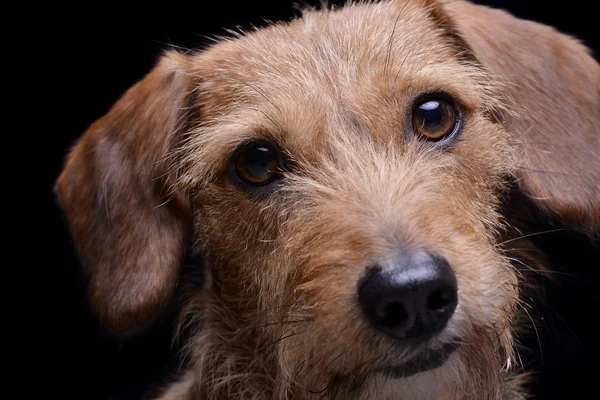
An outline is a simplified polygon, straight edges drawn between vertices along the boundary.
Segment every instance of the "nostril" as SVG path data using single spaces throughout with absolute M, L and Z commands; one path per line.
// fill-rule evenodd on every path
M 446 311 L 456 303 L 457 299 L 456 292 L 453 288 L 447 287 L 443 287 L 438 289 L 431 292 L 427 298 L 426 302 L 426 306 L 428 310 L 442 312 Z
M 400 302 L 393 302 L 386 304 L 378 310 L 376 317 L 381 324 L 390 327 L 398 327 L 403 325 L 409 320 L 409 315 L 405 305 Z

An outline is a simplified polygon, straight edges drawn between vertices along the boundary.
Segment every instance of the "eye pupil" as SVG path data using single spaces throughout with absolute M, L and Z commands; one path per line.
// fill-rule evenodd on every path
M 435 101 L 430 101 L 425 103 L 419 107 L 420 115 L 423 122 L 423 126 L 427 129 L 434 130 L 438 129 L 443 123 L 443 110 L 439 102 Z
M 443 139 L 454 132 L 458 122 L 455 109 L 451 104 L 444 100 L 440 99 L 432 99 L 421 103 L 417 106 L 413 112 L 413 126 L 415 133 L 424 138 L 431 141 L 438 141 Z
M 233 160 L 235 171 L 239 179 L 246 184 L 256 186 L 266 185 L 279 177 L 281 168 L 281 160 L 277 151 L 270 147 L 263 144 L 251 143 L 237 150 Z

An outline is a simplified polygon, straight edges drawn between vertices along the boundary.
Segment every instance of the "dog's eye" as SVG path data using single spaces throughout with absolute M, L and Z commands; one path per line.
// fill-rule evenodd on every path
M 459 118 L 455 105 L 442 98 L 432 97 L 418 102 L 413 110 L 412 121 L 415 134 L 429 141 L 440 141 L 453 135 L 459 129 Z
M 268 142 L 264 141 L 258 141 L 245 144 L 237 148 L 232 158 L 232 165 L 235 174 L 239 180 L 247 185 L 254 186 L 262 186 L 270 183 L 281 177 L 281 173 L 283 169 L 283 161 L 279 151 L 275 146 Z

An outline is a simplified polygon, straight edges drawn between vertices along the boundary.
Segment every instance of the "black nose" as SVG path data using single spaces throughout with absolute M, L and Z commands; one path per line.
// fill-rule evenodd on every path
M 359 301 L 370 323 L 376 328 L 398 339 L 420 339 L 425 340 L 443 329 L 455 310 L 458 298 L 456 278 L 448 262 L 444 259 L 424 251 L 419 251 L 410 256 L 399 257 L 393 264 L 385 268 L 378 266 L 373 267 L 361 282 L 358 289 Z

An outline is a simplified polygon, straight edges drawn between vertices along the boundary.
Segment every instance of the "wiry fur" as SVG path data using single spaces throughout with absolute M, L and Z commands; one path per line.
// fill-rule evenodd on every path
M 521 145 L 531 142 L 522 122 L 544 120 L 523 103 L 518 83 L 505 78 L 515 69 L 526 75 L 532 65 L 503 65 L 489 54 L 496 51 L 485 37 L 471 38 L 487 9 L 460 2 L 400 1 L 350 4 L 339 10 L 309 11 L 290 23 L 275 25 L 221 42 L 202 52 L 190 54 L 168 53 L 156 69 L 123 98 L 98 126 L 92 127 L 73 151 L 57 186 L 94 289 L 93 305 L 116 333 L 129 334 L 148 321 L 173 293 L 178 261 L 191 224 L 196 246 L 206 263 L 204 288 L 186 292 L 182 300 L 181 327 L 192 335 L 186 346 L 188 366 L 180 381 L 166 390 L 160 399 L 317 399 L 525 399 L 513 352 L 513 328 L 523 277 L 515 266 L 516 256 L 504 250 L 515 234 L 510 215 L 503 215 L 501 205 L 512 187 L 535 197 L 539 181 L 561 186 L 559 199 L 540 199 L 540 210 L 592 235 L 600 224 L 597 190 L 588 183 L 600 181 L 600 164 L 594 155 L 575 179 L 542 178 L 519 167 L 543 156 L 530 147 L 525 153 Z M 426 345 L 428 349 L 459 342 L 459 348 L 442 367 L 402 379 L 393 379 L 375 370 L 402 363 L 424 348 L 401 347 L 369 326 L 357 303 L 357 284 L 369 266 L 389 261 L 399 249 L 428 248 L 448 260 L 458 278 L 459 306 L 445 330 Z M 275 192 L 258 197 L 244 192 L 228 181 L 227 167 L 232 151 L 241 143 L 254 139 L 266 139 L 278 144 L 294 163 Z M 464 107 L 464 128 L 458 141 L 446 149 L 415 139 L 410 130 L 410 107 L 416 96 L 433 92 L 447 92 Z M 557 68 L 556 77 L 568 80 L 572 89 L 559 112 L 576 107 L 600 110 L 599 68 L 580 45 L 566 37 L 501 13 L 494 16 L 503 24 L 513 20 L 514 30 L 540 29 L 569 48 L 560 52 L 583 60 L 578 78 Z M 168 264 L 149 261 L 140 270 L 123 250 L 95 252 L 90 232 L 105 219 L 114 226 L 134 226 L 134 237 L 96 238 L 129 249 L 141 240 L 152 255 L 169 256 Z M 589 114 L 572 144 L 590 143 L 598 150 L 598 114 Z M 173 242 L 167 249 L 154 246 L 154 230 L 171 220 L 177 221 L 157 239 Z M 125 154 L 129 164 L 120 171 L 104 172 L 105 158 L 116 160 Z M 560 133 L 544 132 L 545 139 L 557 146 L 569 147 Z M 130 115 L 136 109 L 136 122 L 115 120 L 115 115 Z M 152 122 L 169 112 L 171 125 Z M 120 271 L 117 280 L 106 278 L 103 271 Z M 162 144 L 147 148 L 149 134 Z M 164 210 L 158 221 L 151 216 L 150 210 Z M 114 193 L 113 180 L 128 194 Z M 508 49 L 505 57 L 518 57 L 518 50 Z M 105 146 L 109 135 L 116 145 Z M 137 201 L 142 210 L 129 207 Z

